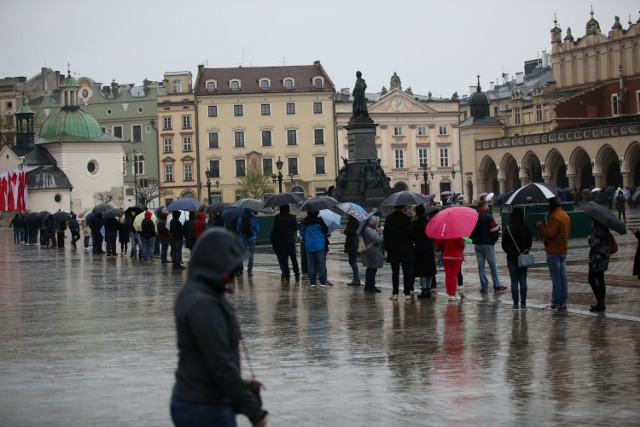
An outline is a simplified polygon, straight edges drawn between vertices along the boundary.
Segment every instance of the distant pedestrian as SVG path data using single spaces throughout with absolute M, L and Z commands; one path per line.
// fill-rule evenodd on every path
M 343 232 L 345 236 L 344 252 L 348 255 L 348 262 L 352 270 L 353 277 L 351 282 L 347 283 L 347 285 L 358 286 L 361 284 L 359 276 L 358 261 L 358 246 L 359 240 L 357 231 L 361 223 L 353 216 L 349 215 L 346 226 Z
M 84 243 L 84 249 L 87 250 L 89 249 L 91 242 L 91 229 L 87 221 L 83 218 L 81 222 L 81 225 Z
M 19 222 L 20 216 L 17 212 L 12 219 L 9 225 L 10 228 L 13 228 L 14 234 L 13 232 L 14 243 L 19 243 L 20 241 Z
M 412 224 L 412 231 L 411 235 L 414 246 L 414 276 L 420 280 L 421 292 L 417 298 L 431 298 L 431 286 L 435 275 L 437 271 L 435 259 L 435 251 L 434 242 L 425 232 L 428 221 L 428 218 L 425 213 L 425 207 L 422 205 L 417 205 L 415 209 L 415 215 Z
M 199 211 L 196 215 L 196 219 L 193 226 L 194 230 L 195 241 L 197 241 L 199 237 L 203 234 L 207 227 L 207 218 L 205 212 L 201 211 Z
M 68 227 L 70 231 L 71 235 L 71 243 L 73 248 L 77 248 L 77 241 L 80 240 L 80 226 L 75 213 L 71 213 L 71 218 L 68 222 Z
M 623 219 L 624 222 L 626 222 L 626 199 L 623 192 L 619 191 L 617 196 L 616 197 L 615 202 L 616 208 L 618 212 L 618 217 L 619 219 Z
M 120 244 L 121 252 L 121 256 L 126 256 L 128 251 L 128 245 L 130 241 L 129 226 L 126 218 L 123 220 L 118 222 L 118 239 Z
M 47 243 L 47 247 L 55 248 L 57 246 L 55 222 L 52 214 L 49 214 L 45 220 L 46 228 L 46 235 L 48 236 Z
M 413 270 L 414 254 L 411 236 L 412 229 L 411 224 L 411 218 L 404 213 L 405 206 L 398 206 L 394 207 L 394 212 L 386 217 L 383 235 L 384 249 L 387 255 L 387 262 L 391 263 L 392 275 L 392 294 L 390 299 L 397 300 L 399 292 L 399 275 L 400 269 L 402 266 L 403 280 L 403 289 L 406 300 L 410 300 L 414 282 Z
M 543 237 L 547 263 L 552 284 L 552 296 L 551 303 L 548 308 L 553 310 L 558 309 L 565 310 L 568 298 L 568 281 L 566 271 L 566 259 L 570 234 L 570 218 L 562 208 L 561 200 L 557 196 L 549 200 L 549 214 L 547 220 L 547 224 L 543 224 L 540 220 L 537 220 L 536 227 Z
M 163 210 L 160 215 L 156 225 L 157 229 L 160 248 L 160 253 L 161 263 L 169 263 L 168 256 L 168 250 L 170 243 L 170 234 L 169 230 L 167 226 L 167 222 L 168 212 Z
M 140 236 L 135 227 L 134 224 L 137 215 L 131 214 L 128 218 L 130 237 L 131 249 L 130 256 L 133 260 L 137 257 L 142 260 L 142 247 L 141 243 Z
M 511 285 L 511 291 L 514 310 L 527 308 L 527 276 L 528 268 L 518 266 L 518 256 L 523 253 L 528 253 L 532 246 L 532 234 L 529 228 L 524 222 L 524 216 L 521 208 L 517 207 L 512 210 L 510 224 L 504 231 L 502 241 L 502 249 L 506 252 L 507 258 L 507 265 L 510 277 Z
M 186 248 L 190 251 L 192 250 L 195 244 L 196 237 L 195 230 L 196 213 L 193 211 L 189 211 L 188 218 L 183 225 L 184 229 L 184 240 Z
M 300 279 L 300 271 L 296 253 L 296 235 L 298 227 L 295 215 L 289 213 L 290 209 L 288 204 L 279 207 L 279 212 L 274 218 L 273 226 L 270 235 L 270 242 L 278 260 L 281 272 L 281 280 L 289 282 L 291 272 L 289 268 L 289 260 L 291 260 L 292 268 L 296 282 Z
M 482 294 L 488 292 L 488 280 L 485 271 L 485 264 L 489 264 L 494 292 L 504 291 L 507 288 L 500 284 L 497 267 L 495 251 L 495 244 L 499 238 L 499 228 L 494 219 L 488 212 L 487 204 L 486 200 L 480 200 L 477 207 L 478 213 L 478 220 L 470 236 L 473 242 L 476 257 Z
M 268 420 L 267 413 L 242 377 L 240 351 L 241 331 L 234 308 L 226 297 L 228 291 L 226 285 L 231 279 L 235 269 L 245 256 L 245 248 L 238 236 L 221 228 L 214 228 L 204 233 L 195 245 L 189 267 L 187 278 L 177 295 L 174 310 L 177 337 L 178 361 L 170 406 L 171 419 L 176 427 L 211 426 L 236 427 L 236 413 L 245 414 L 254 427 L 266 427 Z
M 316 275 L 319 275 L 320 286 L 331 286 L 327 279 L 326 270 L 326 242 L 329 232 L 325 223 L 319 216 L 319 211 L 311 211 L 302 221 L 300 227 L 300 235 L 304 242 L 307 260 L 307 268 L 310 282 L 310 286 L 316 286 Z
M 456 295 L 457 291 L 458 279 L 462 263 L 464 260 L 464 250 L 465 244 L 463 238 L 454 238 L 452 239 L 436 239 L 435 244 L 441 251 L 445 272 L 445 283 L 447 296 L 449 301 L 458 301 L 461 299 L 459 295 Z
M 257 234 L 260 230 L 258 221 L 251 209 L 243 209 L 243 213 L 238 219 L 236 225 L 236 231 L 240 236 L 248 251 L 249 255 L 247 263 L 247 276 L 253 276 L 253 266 Z M 243 269 L 241 265 L 240 274 L 242 274 Z
M 640 279 L 640 228 L 636 227 L 633 227 L 629 229 L 636 238 L 638 241 L 638 243 L 635 255 L 632 274 Z
M 144 214 L 144 218 L 141 224 L 142 231 L 141 232 L 141 236 L 144 249 L 143 251 L 144 259 L 148 262 L 152 262 L 155 249 L 156 232 L 156 228 L 155 224 L 152 219 L 153 212 L 147 210 Z
M 169 227 L 171 250 L 172 263 L 174 269 L 185 269 L 182 263 L 182 251 L 184 239 L 184 228 L 182 222 L 180 221 L 181 211 L 172 211 L 172 218 L 170 222 Z
M 117 235 L 119 228 L 119 224 L 117 219 L 111 217 L 109 218 L 105 218 L 104 221 L 105 235 L 107 256 L 116 256 L 116 249 Z
M 105 253 L 102 249 L 103 236 L 101 231 L 103 224 L 102 213 L 98 213 L 93 215 L 90 223 L 93 246 L 93 253 L 99 254 L 103 254 Z
M 60 248 L 64 248 L 64 242 L 66 237 L 67 223 L 66 221 L 55 221 L 55 227 L 57 242 L 57 247 Z
M 384 258 L 380 247 L 384 239 L 382 235 L 382 231 L 379 226 L 380 224 L 380 216 L 371 213 L 365 221 L 364 229 L 361 232 L 366 249 L 361 254 L 361 261 L 365 270 L 365 285 L 364 292 L 369 293 L 380 293 L 381 291 L 376 285 L 376 278 L 377 270 L 383 267 L 384 263 Z
M 596 298 L 597 303 L 589 308 L 591 312 L 601 312 L 606 310 L 605 302 L 606 292 L 604 273 L 608 268 L 610 257 L 612 241 L 613 237 L 608 229 L 595 220 L 592 220 L 592 234 L 586 237 L 590 248 L 589 257 L 589 266 L 588 281 Z

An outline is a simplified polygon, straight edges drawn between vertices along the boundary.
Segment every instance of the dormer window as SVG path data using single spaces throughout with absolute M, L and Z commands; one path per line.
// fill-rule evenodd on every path
M 173 92 L 176 93 L 182 93 L 182 81 L 179 79 L 174 79 L 172 83 Z
M 214 81 L 210 81 L 206 82 L 206 91 L 209 92 L 214 92 L 216 89 L 216 82 Z
M 259 81 L 260 88 L 261 90 L 266 91 L 270 90 L 270 83 L 268 79 L 263 79 Z
M 316 89 L 322 89 L 324 86 L 324 81 L 321 77 L 317 77 L 313 79 L 313 87 Z
M 240 81 L 241 80 L 234 80 L 230 81 L 230 87 L 232 91 L 239 91 L 241 86 Z
M 293 79 L 288 78 L 284 80 L 284 86 L 285 90 L 293 90 L 294 86 L 294 82 Z

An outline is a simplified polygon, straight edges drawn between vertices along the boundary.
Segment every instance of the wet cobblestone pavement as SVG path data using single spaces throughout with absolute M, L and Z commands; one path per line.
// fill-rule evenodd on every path
M 510 291 L 484 296 L 480 292 L 472 245 L 467 246 L 464 269 L 467 298 L 461 304 L 446 302 L 443 290 L 444 274 L 438 274 L 439 296 L 428 300 L 390 301 L 390 269 L 387 265 L 377 273 L 381 294 L 363 294 L 362 288 L 344 286 L 351 278 L 338 232 L 333 234 L 328 266 L 332 288 L 308 288 L 308 280 L 281 284 L 277 262 L 267 246 L 257 252 L 253 277 L 236 278 L 232 300 L 236 305 L 256 375 L 266 385 L 263 395 L 272 426 L 357 426 L 526 425 L 640 425 L 640 281 L 630 275 L 637 243 L 633 235 L 615 236 L 620 246 L 605 277 L 608 287 L 606 314 L 589 313 L 588 306 L 595 302 L 586 279 L 588 250 L 583 239 L 571 239 L 568 312 L 546 310 L 551 288 L 540 242 L 533 243 L 537 266 L 529 270 L 528 311 L 512 311 Z M 12 233 L 1 231 L 0 242 L 0 426 L 171 426 L 168 405 L 176 361 L 175 336 L 172 313 L 173 300 L 185 274 L 159 262 L 144 264 L 127 257 L 108 257 L 70 248 L 49 249 L 12 243 Z M 503 252 L 497 247 L 502 285 L 510 286 Z M 640 214 L 630 212 L 630 224 L 640 224 Z M 238 418 L 241 426 L 249 425 L 245 418 Z

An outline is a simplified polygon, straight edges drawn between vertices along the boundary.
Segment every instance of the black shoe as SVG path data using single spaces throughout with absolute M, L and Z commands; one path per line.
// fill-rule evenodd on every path
M 427 290 L 426 291 L 422 291 L 417 297 L 417 298 L 422 299 L 431 298 L 431 292 Z
M 499 287 L 494 287 L 494 292 L 498 292 L 505 291 L 507 288 L 505 286 L 501 286 Z
M 165 264 L 163 263 L 169 263 L 169 261 L 167 260 L 161 260 L 161 263 Z
M 365 288 L 364 291 L 364 292 L 369 293 L 380 293 L 381 291 L 380 289 L 374 286 L 374 287 L 369 288 Z
M 555 310 L 559 309 L 559 305 L 553 304 L 551 306 L 550 304 L 547 308 L 551 310 Z
M 603 312 L 607 309 L 606 308 L 605 306 L 601 306 L 595 305 L 597 306 L 590 306 L 592 307 L 588 310 L 591 312 Z
M 567 306 L 566 305 L 562 305 L 558 307 L 558 310 L 561 310 L 566 311 L 567 310 Z
M 300 280 L 300 275 L 299 273 L 295 273 L 295 280 L 298 281 Z
M 186 269 L 186 267 L 182 265 L 174 265 L 173 268 L 176 269 L 182 270 Z

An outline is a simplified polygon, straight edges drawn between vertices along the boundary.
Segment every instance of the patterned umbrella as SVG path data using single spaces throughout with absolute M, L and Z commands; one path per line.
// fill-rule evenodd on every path
M 359 205 L 352 202 L 344 202 L 336 205 L 337 209 L 338 208 L 347 214 L 355 218 L 362 223 L 368 214 L 368 212 L 364 208 Z
M 231 206 L 245 209 L 249 209 L 255 211 L 261 211 L 263 207 L 263 204 L 261 200 L 250 198 L 242 198 L 231 204 Z
M 557 196 L 560 189 L 552 184 L 532 182 L 520 188 L 513 193 L 506 202 L 505 205 L 527 204 L 541 202 L 545 202 L 549 199 Z

